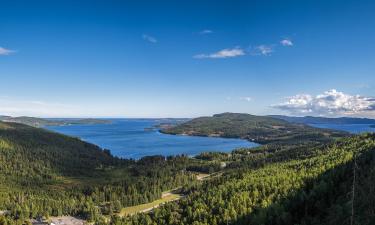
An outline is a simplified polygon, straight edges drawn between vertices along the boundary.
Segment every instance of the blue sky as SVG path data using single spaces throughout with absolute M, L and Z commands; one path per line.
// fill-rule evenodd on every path
M 343 115 L 374 117 L 375 75 L 375 3 L 371 1 L 197 1 L 16 1 L 1 1 L 0 31 L 0 114 L 52 117 L 192 117 L 230 111 L 257 114 L 283 114 L 339 116 Z

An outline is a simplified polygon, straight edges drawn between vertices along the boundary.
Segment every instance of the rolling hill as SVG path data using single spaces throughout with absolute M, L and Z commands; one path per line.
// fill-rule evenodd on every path
M 211 117 L 203 117 L 197 118 L 176 126 L 161 130 L 161 132 L 169 134 L 191 135 L 204 136 L 215 136 L 233 138 L 240 138 L 250 140 L 258 143 L 265 144 L 279 142 L 288 143 L 304 141 L 312 141 L 323 142 L 340 137 L 348 136 L 349 134 L 345 132 L 325 129 L 315 128 L 306 125 L 287 122 L 287 121 L 266 116 L 257 116 L 248 114 L 234 113 L 224 113 L 222 114 L 217 114 Z

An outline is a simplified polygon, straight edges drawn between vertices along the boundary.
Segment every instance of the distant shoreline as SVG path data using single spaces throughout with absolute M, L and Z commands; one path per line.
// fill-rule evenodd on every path
M 88 124 L 88 125 L 97 124 L 111 124 L 112 122 L 111 120 L 103 119 L 95 119 L 91 118 L 83 119 L 49 119 L 32 117 L 28 117 L 24 116 L 22 117 L 0 116 L 0 121 L 7 122 L 19 123 L 35 127 L 57 126 L 79 125 L 83 125 Z

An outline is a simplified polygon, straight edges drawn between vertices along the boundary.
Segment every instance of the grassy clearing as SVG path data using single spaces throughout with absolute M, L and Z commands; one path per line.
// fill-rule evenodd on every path
M 164 193 L 162 198 L 149 203 L 139 205 L 128 207 L 123 208 L 119 214 L 119 216 L 123 216 L 132 215 L 137 213 L 150 211 L 154 208 L 158 207 L 158 206 L 167 202 L 174 201 L 179 199 L 184 196 L 178 194 L 168 193 Z
M 183 195 L 177 194 L 178 190 L 182 187 L 177 187 L 177 188 L 163 192 L 162 194 L 162 198 L 159 199 L 149 203 L 128 207 L 123 208 L 119 214 L 119 216 L 124 216 L 133 215 L 137 213 L 147 212 L 152 210 L 152 209 L 157 207 L 164 203 L 177 200 L 183 197 Z M 204 180 L 209 179 L 213 177 L 222 175 L 222 173 L 214 173 L 210 174 L 206 173 L 198 173 L 197 175 L 196 173 L 197 180 L 203 181 Z
M 206 173 L 201 173 L 197 174 L 196 178 L 197 176 L 197 180 L 204 180 L 206 178 L 210 177 L 210 174 Z
M 220 172 L 216 172 L 214 173 L 209 174 L 207 173 L 200 173 L 196 175 L 197 179 L 197 180 L 201 181 L 210 179 L 216 177 L 220 176 L 224 173 Z

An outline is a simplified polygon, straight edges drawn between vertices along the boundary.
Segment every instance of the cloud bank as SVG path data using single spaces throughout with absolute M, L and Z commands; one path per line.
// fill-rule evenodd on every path
M 15 53 L 15 51 L 13 50 L 8 49 L 1 47 L 0 48 L 0 55 L 9 55 L 13 53 Z
M 210 58 L 214 59 L 225 58 L 231 58 L 245 55 L 245 51 L 242 49 L 238 47 L 230 49 L 224 49 L 214 53 L 208 54 L 203 54 L 195 55 L 194 58 L 199 59 Z
M 283 110 L 288 112 L 292 114 L 301 115 L 308 115 L 331 116 L 356 115 L 366 115 L 374 113 L 375 115 L 375 98 L 371 97 L 367 97 L 358 95 L 351 95 L 332 89 L 321 94 L 314 96 L 307 94 L 301 94 L 289 97 L 287 101 L 273 106 L 275 108 Z

